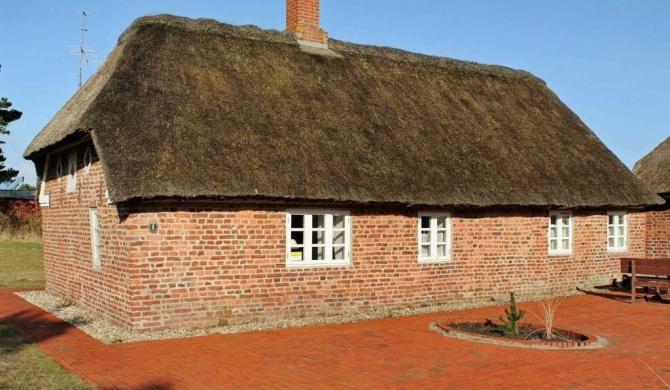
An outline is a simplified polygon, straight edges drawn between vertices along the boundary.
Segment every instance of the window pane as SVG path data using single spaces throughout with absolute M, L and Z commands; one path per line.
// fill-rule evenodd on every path
M 558 248 L 557 240 L 550 240 L 550 249 L 553 250 L 557 250 Z
M 558 231 L 556 227 L 552 227 L 550 230 L 550 236 L 551 238 L 555 238 L 557 237 L 557 233 Z
M 343 260 L 344 258 L 345 251 L 345 247 L 343 246 L 335 246 L 333 249 L 333 259 L 336 260 Z
M 312 227 L 314 228 L 318 228 L 320 229 L 325 228 L 325 215 L 313 215 L 312 218 Z
M 426 257 L 430 257 L 430 246 L 424 245 L 422 245 L 421 248 L 421 257 L 428 258 Z
M 569 240 L 565 239 L 563 240 L 562 241 L 562 249 L 564 250 L 568 250 L 569 248 Z
M 615 230 L 616 229 L 612 226 L 611 225 L 608 229 L 608 236 L 614 236 Z
M 345 217 L 341 215 L 334 215 L 333 218 L 333 227 L 337 229 L 344 229 L 345 225 Z
M 424 243 L 429 243 L 430 241 L 430 231 L 423 231 L 422 229 L 421 234 L 421 242 Z
M 304 228 L 304 215 L 292 215 L 291 218 L 291 228 L 297 229 L 296 228 L 300 229 Z
M 343 231 L 335 231 L 333 234 L 333 243 L 336 244 L 344 244 L 345 242 L 345 232 Z
M 313 247 L 312 250 L 312 260 L 324 260 L 325 258 L 325 248 L 323 247 Z
M 569 228 L 567 227 L 563 227 L 562 230 L 562 237 L 569 237 Z
M 565 216 L 563 216 L 562 219 L 562 223 L 564 226 L 568 226 L 569 224 L 569 217 Z
M 615 217 L 617 216 L 611 215 L 608 218 L 608 224 L 610 225 L 615 224 Z
M 423 216 L 425 217 L 421 217 L 421 229 L 429 229 L 430 227 L 430 217 Z
M 447 238 L 447 234 L 446 230 L 441 230 L 443 231 L 438 231 L 437 236 L 437 242 L 441 243 L 445 243 Z
M 613 238 L 609 238 L 608 241 L 608 246 L 610 247 L 614 247 L 615 245 L 615 239 Z
M 618 240 L 618 247 L 623 248 L 625 245 L 623 236 L 622 238 L 621 236 Z
M 550 219 L 550 224 L 553 225 L 557 225 L 557 216 L 551 216 Z
M 312 234 L 312 244 L 315 245 L 319 244 L 321 245 L 325 244 L 325 231 L 313 231 Z
M 442 229 L 446 228 L 446 222 L 447 218 L 445 217 L 438 217 L 437 220 L 437 227 L 438 229 Z
M 304 253 L 304 249 L 299 247 L 291 247 L 290 254 L 290 259 L 294 261 L 300 261 L 304 260 L 303 253 Z
M 624 226 L 619 226 L 618 231 L 618 235 L 621 237 L 623 237 L 625 232 L 625 230 Z
M 289 234 L 291 234 L 291 245 L 295 245 L 300 246 L 304 244 L 304 232 L 302 231 L 293 231 Z
M 437 256 L 440 257 L 445 257 L 446 255 L 446 245 L 437 245 Z

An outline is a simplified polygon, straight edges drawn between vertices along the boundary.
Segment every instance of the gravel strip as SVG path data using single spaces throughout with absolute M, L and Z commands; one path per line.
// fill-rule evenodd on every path
M 155 332 L 136 333 L 115 325 L 100 316 L 85 310 L 60 297 L 55 296 L 43 291 L 28 291 L 15 293 L 27 301 L 77 327 L 89 335 L 107 344 L 153 340 L 181 338 L 215 334 L 225 334 L 320 325 L 350 323 L 382 318 L 392 318 L 478 308 L 506 303 L 500 300 L 459 302 L 432 306 L 395 309 L 376 310 L 365 312 L 304 318 L 290 318 L 272 321 L 251 323 L 239 325 L 230 325 L 201 329 L 180 329 Z M 533 301 L 551 298 L 581 295 L 580 290 L 565 294 L 536 296 L 517 301 Z

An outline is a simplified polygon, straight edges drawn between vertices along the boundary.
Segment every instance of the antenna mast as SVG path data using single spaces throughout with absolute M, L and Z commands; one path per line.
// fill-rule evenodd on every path
M 75 45 L 70 45 L 70 52 L 79 55 L 78 85 L 78 87 L 81 87 L 83 82 L 83 68 L 85 64 L 90 63 L 97 63 L 97 60 L 91 60 L 91 57 L 95 55 L 95 51 L 84 45 L 85 32 L 89 31 L 85 28 L 85 20 L 87 16 L 90 16 L 90 12 L 82 11 L 81 14 L 81 27 L 80 44 L 78 47 Z
M 78 77 L 78 87 L 81 87 L 82 83 L 82 70 L 85 53 L 84 46 L 84 34 L 86 30 L 85 27 L 85 19 L 87 15 L 86 11 L 82 11 L 81 16 L 82 14 L 81 31 L 81 38 L 79 50 L 80 52 L 79 68 Z

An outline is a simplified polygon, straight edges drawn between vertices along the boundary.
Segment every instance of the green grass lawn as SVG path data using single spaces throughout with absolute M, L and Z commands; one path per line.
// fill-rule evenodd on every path
M 33 344 L 24 340 L 17 331 L 2 322 L 0 317 L 0 389 L 15 389 L 19 390 L 46 389 L 64 390 L 75 389 L 93 389 L 82 381 L 79 377 L 69 374 L 54 361 Z M 0 240 L 0 288 L 43 287 L 44 283 L 41 242 L 33 241 L 9 240 Z
M 42 243 L 37 241 L 5 240 L 0 240 L 0 288 L 44 287 L 44 278 L 42 256 Z

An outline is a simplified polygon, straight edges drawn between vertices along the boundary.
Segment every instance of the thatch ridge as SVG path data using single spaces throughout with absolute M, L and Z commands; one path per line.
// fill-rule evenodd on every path
M 619 207 L 640 206 L 660 202 L 539 79 L 528 73 L 507 68 L 415 54 L 400 50 L 329 41 L 332 49 L 344 57 L 338 58 L 302 53 L 292 34 L 215 22 L 160 15 L 139 19 L 123 34 L 115 51 L 91 80 L 75 96 L 29 146 L 24 155 L 31 159 L 75 130 L 90 129 L 114 201 L 163 197 L 193 198 L 207 196 L 221 198 L 254 197 L 446 206 L 492 206 Z
M 233 25 L 206 18 L 195 19 L 165 14 L 137 18 L 119 39 L 119 44 L 128 39 L 143 26 L 161 24 L 173 28 L 177 28 L 197 33 L 225 35 L 240 38 L 287 44 L 297 46 L 298 43 L 293 32 L 289 31 L 268 30 L 252 25 Z M 448 68 L 478 72 L 505 77 L 533 78 L 545 83 L 528 72 L 497 65 L 487 65 L 478 63 L 416 53 L 396 48 L 357 44 L 330 38 L 329 47 L 333 50 L 342 54 L 353 53 L 359 55 L 380 57 L 388 60 L 428 64 Z
M 641 159 L 634 165 L 633 172 L 637 176 L 654 190 L 657 194 L 670 194 L 670 136 L 662 142 L 648 154 Z

